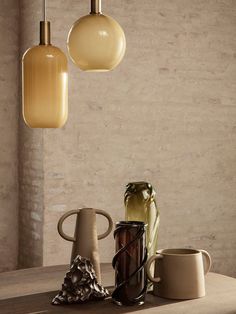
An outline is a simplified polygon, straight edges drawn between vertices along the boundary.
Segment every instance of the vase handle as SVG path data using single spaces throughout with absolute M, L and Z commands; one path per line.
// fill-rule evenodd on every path
M 97 214 L 101 215 L 107 218 L 108 222 L 108 227 L 107 231 L 100 235 L 98 235 L 98 240 L 102 239 L 108 236 L 111 232 L 113 228 L 113 222 L 111 217 L 107 212 L 103 210 L 95 209 L 96 213 Z
M 65 219 L 72 215 L 77 214 L 81 210 L 79 209 L 75 209 L 77 210 L 72 210 L 64 214 L 59 220 L 57 226 L 58 233 L 59 233 L 61 237 L 68 241 L 73 242 L 77 241 L 76 240 L 75 237 L 68 236 L 68 235 L 64 233 L 62 226 Z
M 72 215 L 78 214 L 79 213 L 81 209 L 75 209 L 77 210 L 72 210 L 66 213 L 59 219 L 57 227 L 58 232 L 62 238 L 66 240 L 71 242 L 75 242 L 76 241 L 75 237 L 70 236 L 64 233 L 62 225 L 65 220 L 65 219 Z M 98 235 L 98 240 L 102 239 L 108 236 L 112 230 L 113 226 L 113 222 L 111 217 L 108 213 L 103 210 L 97 209 L 93 209 L 93 211 L 97 214 L 101 215 L 107 218 L 109 225 L 108 223 L 108 227 L 107 231 L 100 235 Z

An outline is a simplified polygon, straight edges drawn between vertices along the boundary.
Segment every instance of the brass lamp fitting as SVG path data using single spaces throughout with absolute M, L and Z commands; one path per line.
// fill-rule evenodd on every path
M 91 10 L 90 14 L 99 14 L 103 13 L 101 11 L 101 0 L 91 0 Z
M 50 45 L 51 43 L 50 25 L 50 22 L 48 21 L 40 21 L 40 45 Z

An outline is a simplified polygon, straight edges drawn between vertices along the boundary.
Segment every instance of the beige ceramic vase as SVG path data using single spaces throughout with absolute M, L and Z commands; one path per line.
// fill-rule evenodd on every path
M 109 214 L 103 210 L 96 209 L 90 208 L 83 208 L 81 209 L 71 210 L 63 215 L 58 222 L 58 231 L 62 238 L 73 243 L 72 249 L 71 260 L 71 264 L 77 255 L 88 258 L 92 263 L 96 273 L 97 277 L 99 283 L 101 283 L 100 260 L 98 246 L 98 240 L 102 239 L 108 236 L 112 230 L 113 224 L 112 220 Z M 64 233 L 63 228 L 63 224 L 66 218 L 72 215 L 76 215 L 76 222 L 74 236 L 72 237 Z M 105 217 L 108 221 L 108 228 L 106 232 L 100 235 L 97 234 L 97 230 L 96 217 L 97 214 Z

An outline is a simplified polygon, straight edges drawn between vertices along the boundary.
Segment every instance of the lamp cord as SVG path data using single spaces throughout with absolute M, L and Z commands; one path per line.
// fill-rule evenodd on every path
M 46 7 L 47 5 L 46 0 L 43 0 L 43 13 L 44 21 L 48 20 L 47 19 L 47 14 Z

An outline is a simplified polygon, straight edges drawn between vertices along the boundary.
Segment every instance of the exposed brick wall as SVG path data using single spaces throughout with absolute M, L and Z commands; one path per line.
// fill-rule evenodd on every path
M 31 129 L 24 125 L 21 113 L 20 114 L 19 159 L 19 209 L 20 213 L 19 218 L 19 246 L 18 267 L 23 268 L 41 266 L 43 262 L 43 235 L 44 213 L 44 178 L 43 161 L 44 157 L 43 150 L 43 130 L 37 129 Z M 21 44 L 21 57 L 25 50 L 34 45 L 37 45 L 39 41 L 39 20 L 41 19 L 42 1 L 21 1 L 20 14 Z
M 18 165 L 17 154 L 18 120 L 18 108 L 19 104 L 18 97 L 18 69 L 19 47 L 18 37 L 19 10 L 18 1 L 12 0 L 0 1 L 0 92 L 0 271 L 15 269 L 17 265 L 18 241 L 18 174 L 17 169 Z
M 20 196 L 19 201 L 20 206 L 19 225 L 19 267 L 24 268 L 37 266 L 41 266 L 43 262 L 43 253 L 42 249 L 43 245 L 43 223 L 44 219 L 43 210 L 43 157 L 42 149 L 43 145 L 42 131 L 37 130 L 37 131 L 28 130 L 22 123 L 21 128 L 21 135 L 20 144 L 21 148 L 19 157 L 20 157 L 19 185 L 20 186 L 19 193 Z

